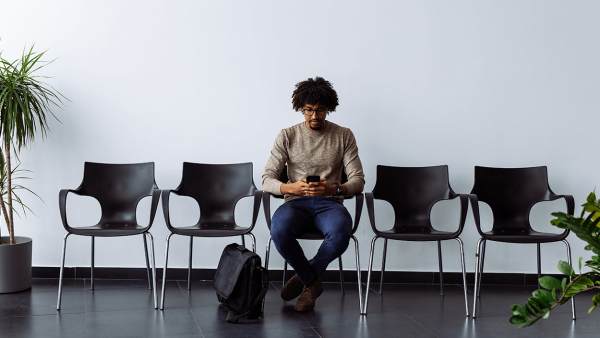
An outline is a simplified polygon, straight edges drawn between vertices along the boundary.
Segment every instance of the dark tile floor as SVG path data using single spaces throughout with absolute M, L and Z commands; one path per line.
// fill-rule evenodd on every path
M 571 321 L 570 306 L 564 306 L 554 311 L 548 320 L 543 320 L 531 328 L 517 329 L 508 323 L 511 304 L 524 302 L 535 288 L 518 286 L 484 286 L 478 306 L 478 317 L 474 320 L 465 316 L 462 287 L 447 284 L 444 297 L 439 296 L 439 285 L 391 284 L 385 285 L 383 298 L 371 290 L 367 317 L 359 314 L 358 290 L 356 284 L 346 284 L 346 295 L 341 294 L 339 284 L 324 284 L 325 292 L 318 300 L 316 310 L 305 313 L 294 312 L 294 303 L 281 300 L 278 293 L 281 283 L 273 283 L 266 297 L 265 315 L 257 320 L 242 319 L 239 324 L 225 323 L 225 312 L 220 310 L 211 282 L 194 282 L 191 290 L 187 291 L 187 282 L 170 281 L 166 286 L 165 311 L 154 310 L 151 291 L 144 280 L 96 280 L 95 290 L 89 290 L 89 280 L 77 279 L 65 280 L 61 311 L 56 311 L 57 279 L 35 279 L 31 289 L 22 292 L 0 295 L 0 337 L 195 337 L 336 337 L 542 337 L 598 337 L 600 326 L 599 313 L 586 314 L 591 304 L 591 295 L 581 295 L 578 304 L 578 320 Z M 473 294 L 469 292 L 470 309 Z

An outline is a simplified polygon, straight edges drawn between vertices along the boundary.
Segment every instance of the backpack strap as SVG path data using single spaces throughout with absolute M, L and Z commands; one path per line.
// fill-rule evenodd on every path
M 226 321 L 232 323 L 236 323 L 240 317 L 244 316 L 251 312 L 254 307 L 261 303 L 267 292 L 269 288 L 269 282 L 267 269 L 261 268 L 263 285 L 262 289 L 247 312 L 240 314 L 234 311 L 228 311 L 227 318 L 226 316 Z

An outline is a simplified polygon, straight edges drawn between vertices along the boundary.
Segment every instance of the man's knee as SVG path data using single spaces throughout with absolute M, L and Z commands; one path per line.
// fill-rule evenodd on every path
M 295 235 L 293 230 L 294 226 L 294 222 L 288 215 L 287 209 L 282 206 L 276 212 L 272 220 L 271 227 L 271 236 L 273 240 L 277 243 L 284 242 Z
M 286 227 L 281 225 L 282 224 L 273 224 L 271 228 L 271 234 L 272 240 L 276 243 L 284 242 L 286 239 L 290 237 L 290 233 Z
M 351 223 L 349 224 L 346 222 L 341 222 L 329 227 L 327 235 L 327 239 L 331 244 L 337 254 L 342 254 L 348 247 L 351 236 Z

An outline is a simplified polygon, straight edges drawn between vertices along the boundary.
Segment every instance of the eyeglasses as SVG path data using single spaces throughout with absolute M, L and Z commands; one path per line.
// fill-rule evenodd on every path
M 324 116 L 327 112 L 328 111 L 324 108 L 319 108 L 315 110 L 315 109 L 302 108 L 301 110 L 303 111 L 304 115 L 308 116 L 312 116 L 316 111 L 317 116 Z

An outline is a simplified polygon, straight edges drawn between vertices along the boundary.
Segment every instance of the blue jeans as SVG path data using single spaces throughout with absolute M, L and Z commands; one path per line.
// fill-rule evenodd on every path
M 271 226 L 271 235 L 275 246 L 281 255 L 293 268 L 304 285 L 308 285 L 322 275 L 329 263 L 345 252 L 349 244 L 352 227 L 352 219 L 346 208 L 337 200 L 331 197 L 313 196 L 305 196 L 285 203 L 277 209 L 273 216 Z M 316 229 L 326 236 L 317 253 L 309 262 L 296 238 L 308 229 Z

